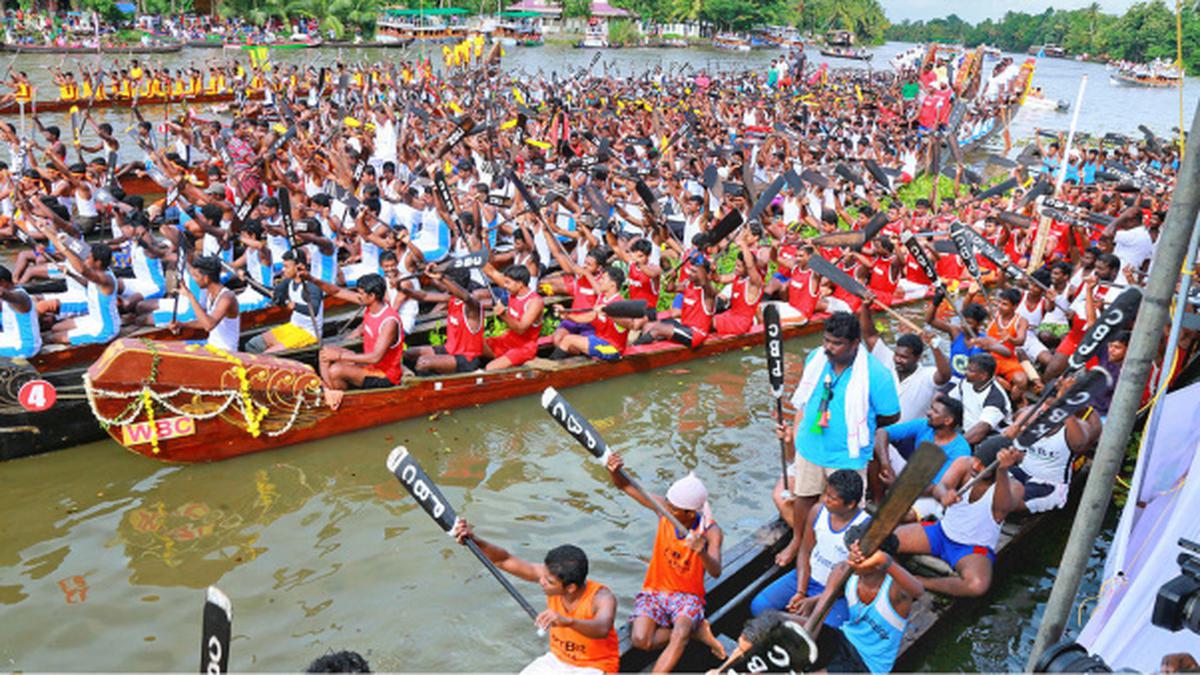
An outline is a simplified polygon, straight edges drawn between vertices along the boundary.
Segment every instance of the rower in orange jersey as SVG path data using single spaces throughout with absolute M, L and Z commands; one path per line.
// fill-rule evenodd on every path
M 689 529 L 683 533 L 677 532 L 669 519 L 660 517 L 649 565 L 641 592 L 636 596 L 631 640 L 636 649 L 662 651 L 653 668 L 653 672 L 669 672 L 676 666 L 692 636 L 704 643 L 718 659 L 725 659 L 725 648 L 717 641 L 705 616 L 705 574 L 717 579 L 722 573 L 721 547 L 724 534 L 713 518 L 708 504 L 708 493 L 700 479 L 691 473 L 673 483 L 664 497 L 645 493 L 632 487 L 622 474 L 623 460 L 616 452 L 610 454 L 606 465 L 615 486 L 624 491 L 645 507 L 655 510 L 654 500 Z
M 584 551 L 574 545 L 564 545 L 553 548 L 546 555 L 542 564 L 533 563 L 512 555 L 505 549 L 479 538 L 466 520 L 458 519 L 452 532 L 458 542 L 465 545 L 469 538 L 501 569 L 519 578 L 539 584 L 546 596 L 547 608 L 536 618 L 536 625 L 549 631 L 549 651 L 521 670 L 522 675 L 558 674 L 581 675 L 618 672 L 620 668 L 620 650 L 618 637 L 614 627 L 617 605 L 615 595 L 605 586 L 588 578 L 588 559 Z

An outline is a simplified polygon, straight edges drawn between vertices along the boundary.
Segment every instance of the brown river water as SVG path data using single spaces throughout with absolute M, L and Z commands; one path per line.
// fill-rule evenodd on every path
M 526 557 L 539 558 L 554 544 L 572 542 L 589 552 L 593 577 L 613 587 L 620 604 L 619 619 L 627 618 L 643 577 L 655 519 L 609 484 L 606 473 L 545 414 L 535 397 L 525 397 L 210 465 L 169 466 L 134 455 L 107 441 L 0 465 L 0 490 L 6 501 L 0 531 L 0 668 L 15 670 L 188 671 L 196 667 L 204 587 L 217 583 L 234 601 L 231 670 L 296 671 L 327 650 L 352 649 L 363 652 L 376 670 L 517 670 L 547 648 L 523 613 L 466 551 L 456 545 L 410 500 L 383 464 L 392 446 L 405 444 L 460 511 L 487 537 Z M 769 423 L 770 399 L 760 347 L 563 392 L 594 424 L 648 487 L 659 490 L 690 469 L 704 480 L 730 547 L 771 516 L 769 492 L 778 470 L 778 446 Z M 1051 586 L 1069 521 L 1064 519 L 1024 554 L 1018 572 L 999 580 L 991 596 L 902 667 L 945 671 L 1020 669 Z M 1049 60 L 1036 73 L 1051 98 L 1072 98 L 1081 73 L 1091 77 L 1080 128 L 1132 132 L 1143 121 L 1161 135 L 1177 124 L 1173 93 L 1111 87 L 1101 66 Z M 735 55 L 709 51 L 619 50 L 604 54 L 619 69 L 690 60 L 697 69 L 765 64 L 774 52 Z M 510 48 L 508 66 L 532 71 L 587 64 L 588 50 Z M 1066 129 L 1068 116 L 1041 111 L 1017 116 L 1013 135 L 1040 127 Z M 795 382 L 803 354 L 819 343 L 816 336 L 788 341 L 790 384 Z M 59 58 L 19 55 L 17 65 L 40 78 Z M 280 52 L 279 60 L 333 61 L 336 51 Z M 168 64 L 219 57 L 218 51 L 188 51 L 162 59 Z M 406 52 L 363 49 L 367 61 L 397 57 Z M 543 602 L 537 585 L 518 583 L 536 608 Z M 886 45 L 877 51 L 876 68 L 904 45 Z M 1113 106 L 1112 99 L 1137 95 L 1144 106 Z M 1108 539 L 1098 542 L 1093 563 L 1101 561 Z M 1089 577 L 1080 596 L 1095 592 L 1096 581 Z M 126 121 L 128 113 L 107 112 L 100 117 Z M 1190 115 L 1195 88 L 1187 96 Z

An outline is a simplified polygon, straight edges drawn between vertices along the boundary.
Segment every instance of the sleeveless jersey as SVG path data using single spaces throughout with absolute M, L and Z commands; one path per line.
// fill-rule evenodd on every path
M 1055 433 L 1035 443 L 1027 449 L 1020 466 L 1024 472 L 1037 481 L 1051 484 L 1068 483 L 1071 476 L 1071 451 L 1065 439 L 1065 425 Z
M 206 343 L 230 352 L 238 351 L 240 334 L 240 314 L 233 317 L 223 317 L 209 332 Z M 206 311 L 211 317 L 221 296 L 226 293 L 233 293 L 229 289 L 222 287 L 215 297 L 208 298 Z
M 25 312 L 19 312 L 8 302 L 0 300 L 3 310 L 0 314 L 0 355 L 11 358 L 16 357 L 28 358 L 37 354 L 41 349 L 42 341 L 35 305 L 30 297 L 30 309 Z M 28 292 L 17 287 L 14 292 L 29 299 Z
M 727 314 L 732 314 L 741 318 L 746 322 L 746 330 L 749 330 L 753 323 L 762 295 L 761 290 L 756 298 L 752 300 L 749 297 L 748 278 L 740 277 L 733 282 L 730 295 L 730 304 Z
M 650 562 L 643 584 L 644 591 L 672 593 L 679 592 L 695 595 L 703 601 L 705 596 L 704 577 L 705 571 L 698 552 L 693 551 L 686 545 L 686 535 L 682 537 L 677 536 L 673 525 L 666 519 L 660 517 Z M 699 535 L 713 523 L 705 522 L 706 518 L 700 517 L 694 530 Z
M 871 275 L 868 286 L 882 302 L 889 305 L 899 281 L 893 270 L 891 258 L 877 258 L 873 263 L 871 269 Z
M 511 296 L 507 311 L 510 317 L 518 322 L 524 315 L 526 306 L 537 294 L 535 290 L 531 289 L 523 296 Z M 524 343 L 535 342 L 539 339 L 542 320 L 540 315 L 525 331 L 519 333 L 511 329 L 507 332 L 514 338 Z
M 660 280 L 649 276 L 637 264 L 630 264 L 629 269 L 628 280 L 629 296 L 630 300 L 645 300 L 649 308 L 657 307 L 660 290 Z
M 810 318 L 815 313 L 819 297 L 819 288 L 812 270 L 796 268 L 794 271 L 788 284 L 788 303 L 806 319 Z
M 306 284 L 295 280 L 290 280 L 287 288 L 288 298 L 295 306 L 289 321 L 293 324 L 303 329 L 315 337 L 319 336 L 318 332 L 323 324 L 323 303 L 313 308 L 317 325 L 313 324 L 313 317 L 310 317 L 308 310 L 300 306 L 308 304 L 305 292 Z
M 384 373 L 389 381 L 396 385 L 400 383 L 403 373 L 404 330 L 396 310 L 384 302 L 383 308 L 378 312 L 365 312 L 363 319 L 363 347 L 364 353 L 373 352 L 384 327 L 388 322 L 395 322 L 397 333 L 396 341 L 388 347 L 381 359 L 375 364 L 375 368 Z
M 943 531 L 947 537 L 960 544 L 972 546 L 984 546 L 995 549 L 1001 530 L 1002 523 L 997 523 L 993 515 L 993 504 L 996 485 L 992 484 L 982 497 L 974 502 L 969 502 L 969 496 L 947 508 L 941 522 Z
M 862 509 L 846 526 L 839 530 L 833 529 L 829 511 L 822 505 L 813 525 L 815 536 L 815 542 L 809 558 L 810 578 L 824 586 L 834 566 L 848 559 L 848 549 L 844 540 L 845 532 L 852 526 L 869 519 L 869 514 Z
M 99 333 L 104 339 L 112 339 L 118 334 L 121 324 L 117 300 L 118 295 L 116 279 L 111 272 L 103 273 L 113 281 L 113 291 L 107 294 L 103 292 L 100 285 L 96 283 L 87 283 L 86 290 L 87 313 L 90 318 L 99 322 L 102 327 Z
M 568 288 L 572 296 L 572 309 L 580 310 L 589 309 L 595 306 L 597 301 L 598 293 L 586 276 L 582 275 L 578 275 L 571 278 Z
M 869 669 L 875 673 L 888 673 L 892 670 L 908 620 L 899 615 L 892 606 L 889 595 L 894 580 L 890 575 L 886 576 L 873 600 L 868 605 L 859 598 L 859 575 L 852 575 L 844 588 L 850 616 L 839 628 L 853 646 Z
M 705 300 L 703 288 L 689 284 L 683 292 L 683 300 L 680 319 L 681 323 L 704 337 L 711 331 L 713 314 Z
M 477 330 L 472 331 L 467 322 L 465 313 L 467 305 L 459 298 L 451 296 L 447 306 L 447 324 L 445 348 L 448 354 L 459 355 L 469 360 L 476 358 L 483 352 L 485 322 L 481 306 Z
M 599 316 L 591 322 L 595 329 L 595 334 L 597 338 L 603 339 L 619 351 L 623 353 L 627 345 L 628 332 L 625 328 L 617 324 L 611 316 L 605 315 Z M 602 298 L 598 304 L 604 306 L 623 299 L 618 292 L 608 297 Z
M 579 668 L 594 668 L 607 673 L 617 673 L 620 669 L 620 650 L 618 637 L 614 626 L 604 638 L 588 638 L 570 627 L 551 627 L 549 641 L 550 651 L 563 662 Z M 568 611 L 561 595 L 547 596 L 547 608 L 565 617 L 588 620 L 595 617 L 594 599 L 597 593 L 607 587 L 588 579 L 581 597 L 573 610 Z
M 1007 326 L 1001 326 L 999 318 L 993 318 L 986 332 L 987 336 L 1001 343 L 1012 351 L 1013 356 L 1006 356 L 993 352 L 994 357 L 997 363 L 997 373 L 1007 373 L 1020 368 L 1020 361 L 1016 354 L 1016 349 L 1021 346 L 1014 341 L 1016 326 L 1019 316 L 1015 313 Z

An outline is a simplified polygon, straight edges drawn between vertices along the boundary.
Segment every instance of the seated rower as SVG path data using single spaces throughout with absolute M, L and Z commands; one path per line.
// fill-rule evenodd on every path
M 654 341 L 670 340 L 694 349 L 702 345 L 712 330 L 716 294 L 709 277 L 709 261 L 703 254 L 696 252 L 688 259 L 687 280 L 676 280 L 672 289 L 681 295 L 682 305 L 680 309 L 668 310 L 659 316 L 659 320 L 646 325 L 635 344 L 647 344 Z
M 554 332 L 554 347 L 570 355 L 580 354 L 603 360 L 614 360 L 620 358 L 626 348 L 628 332 L 638 320 L 631 318 L 609 316 L 603 308 L 614 302 L 624 300 L 619 291 L 625 280 L 624 273 L 616 266 L 608 266 L 596 279 L 596 287 L 599 297 L 591 308 L 563 310 L 560 304 L 555 306 L 555 313 L 560 316 L 572 316 L 575 323 L 588 325 L 593 329 L 589 332 Z
M 705 617 L 705 574 L 718 579 L 722 570 L 721 547 L 724 534 L 710 514 L 707 489 L 693 473 L 673 483 L 665 497 L 641 492 L 632 488 L 622 475 L 623 460 L 618 453 L 612 452 L 606 465 L 615 486 L 624 491 L 645 507 L 656 509 L 645 497 L 657 502 L 690 530 L 681 536 L 669 520 L 660 516 L 650 561 L 641 592 L 636 595 L 631 640 L 634 647 L 648 651 L 663 650 L 652 668 L 657 673 L 670 672 L 680 659 L 689 639 L 693 637 L 707 645 L 718 659 L 725 659 L 725 649 L 716 639 Z
M 500 317 L 508 328 L 498 336 L 486 338 L 484 342 L 484 356 L 491 359 L 484 370 L 490 371 L 519 366 L 536 357 L 544 304 L 537 291 L 529 286 L 530 274 L 526 267 L 514 264 L 508 267 L 502 276 L 488 263 L 481 270 L 496 284 L 502 287 L 507 293 L 507 305 L 496 303 L 493 315 Z
M 358 304 L 365 308 L 361 325 L 350 334 L 350 340 L 361 334 L 363 342 L 363 353 L 359 354 L 343 347 L 330 345 L 321 348 L 319 356 L 319 368 L 327 404 L 335 410 L 340 406 L 345 390 L 352 388 L 363 389 L 385 388 L 399 385 L 405 370 L 403 365 L 404 333 L 397 311 L 387 303 L 387 285 L 381 275 L 367 274 L 361 277 L 355 291 L 337 287 L 314 278 L 304 271 L 301 277 L 307 284 L 314 284 L 328 295 Z
M 948 395 L 962 403 L 963 411 L 962 427 L 964 436 L 973 446 L 999 430 L 1000 426 L 1009 416 L 1011 409 L 1008 397 L 995 379 L 996 361 L 989 352 L 972 355 L 967 361 L 964 378 L 952 385 Z
M 14 285 L 12 273 L 6 266 L 0 265 L 0 333 L 0 357 L 9 358 L 31 358 L 39 352 L 42 346 L 42 338 L 33 299 L 24 289 Z
M 832 472 L 828 480 L 820 501 L 809 510 L 803 530 L 803 536 L 792 572 L 783 576 L 758 594 L 751 602 L 750 611 L 753 616 L 758 616 L 769 610 L 784 610 L 795 613 L 806 613 L 825 588 L 833 567 L 847 559 L 848 551 L 844 535 L 848 528 L 868 520 L 869 516 L 861 507 L 864 494 L 864 484 L 860 475 L 853 470 L 843 469 Z M 847 609 L 844 599 L 838 599 L 824 622 L 835 628 L 847 619 Z
M 750 332 L 755 324 L 760 303 L 763 296 L 764 280 L 752 248 L 754 238 L 749 228 L 744 228 L 735 241 L 739 249 L 733 274 L 718 281 L 730 284 L 729 309 L 713 317 L 713 324 L 718 335 L 741 335 Z
M 432 263 L 427 266 L 425 275 L 434 287 L 441 289 L 442 293 L 423 291 L 419 292 L 422 300 L 436 303 L 445 302 L 447 307 L 446 338 L 444 345 L 423 345 L 410 348 L 405 356 L 418 375 L 459 373 L 476 371 L 483 367 L 484 333 L 486 326 L 485 310 L 492 305 L 490 294 L 485 298 L 481 298 L 465 290 L 469 277 L 464 270 L 452 270 L 443 274 L 437 271 Z
M 1004 519 L 1020 506 L 1012 491 L 1009 469 L 1021 461 L 1021 453 L 1010 447 L 1012 441 L 997 434 L 976 446 L 973 457 L 957 458 L 934 489 L 932 495 L 946 507 L 942 520 L 928 523 L 913 523 L 901 526 L 897 531 L 901 553 L 934 555 L 947 563 L 958 574 L 949 577 L 921 578 L 921 582 L 926 590 L 954 596 L 982 596 L 990 588 L 997 544 Z M 959 497 L 958 490 L 986 469 L 987 473 L 974 484 L 964 498 Z M 991 470 L 991 464 L 997 460 L 999 468 Z
M 1009 469 L 1014 496 L 1018 503 L 1017 509 L 1038 513 L 1065 507 L 1069 494 L 1074 460 L 1090 448 L 1099 438 L 1102 422 L 1095 409 L 1090 409 L 1068 416 L 1059 430 L 1026 448 L 1020 465 Z M 1075 377 L 1062 377 L 1057 381 L 1058 389 L 1056 396 L 1060 396 L 1075 384 Z M 1018 423 L 1006 429 L 1003 436 L 1014 439 L 1022 425 Z M 1034 413 L 1035 408 L 1027 408 L 1021 416 Z
M 817 672 L 858 672 L 887 673 L 893 671 L 914 602 L 924 593 L 920 582 L 893 559 L 897 551 L 897 536 L 889 535 L 871 556 L 864 556 L 858 544 L 869 525 L 869 521 L 855 526 L 847 533 L 848 559 L 830 574 L 833 579 L 849 578 L 843 587 L 839 582 L 828 585 L 822 595 L 843 595 L 848 605 L 848 619 L 837 629 L 824 624 L 816 629 L 818 649 Z
M 615 626 L 617 599 L 608 587 L 588 579 L 589 563 L 585 552 L 573 545 L 560 545 L 548 551 L 542 564 L 532 563 L 511 554 L 505 549 L 479 538 L 466 520 L 458 519 L 451 533 L 461 545 L 472 539 L 489 559 L 506 572 L 526 581 L 539 583 L 546 597 L 547 609 L 538 615 L 535 625 L 549 632 L 549 651 L 521 670 L 522 675 L 597 675 L 620 672 L 620 648 Z
M 274 286 L 273 303 L 280 306 L 287 306 L 292 310 L 289 321 L 257 336 L 247 343 L 246 351 L 250 353 L 272 353 L 292 349 L 300 349 L 318 343 L 318 331 L 323 330 L 323 297 L 320 287 L 315 283 L 303 280 L 307 272 L 307 256 L 303 250 L 295 249 L 283 253 L 283 276 Z
M 60 248 L 73 270 L 66 273 L 77 277 L 77 281 L 85 284 L 87 311 L 84 316 L 62 320 L 53 325 L 47 341 L 60 344 L 80 345 L 87 344 L 104 344 L 116 338 L 121 326 L 117 303 L 118 283 L 111 271 L 112 251 L 106 244 L 92 244 L 86 259 L 82 259 L 68 245 Z
M 931 440 L 945 452 L 947 460 L 925 491 L 925 495 L 932 494 L 933 485 L 939 482 L 956 459 L 971 457 L 971 447 L 959 432 L 962 422 L 963 408 L 960 402 L 942 393 L 937 393 L 931 402 L 926 416 L 897 423 L 877 429 L 875 437 L 874 458 L 869 468 L 869 477 L 872 487 L 872 494 L 883 495 L 906 465 L 908 459 L 921 443 Z M 919 498 L 913 508 L 917 515 L 916 519 L 928 514 L 940 514 L 940 509 L 931 499 Z
M 236 295 L 221 283 L 221 267 L 219 259 L 214 256 L 199 256 L 194 259 L 189 271 L 198 286 L 206 293 L 204 303 L 193 293 L 190 284 L 180 284 L 180 291 L 189 303 L 195 318 L 192 322 L 207 333 L 206 343 L 228 352 L 235 352 L 239 350 L 240 329 L 240 316 Z

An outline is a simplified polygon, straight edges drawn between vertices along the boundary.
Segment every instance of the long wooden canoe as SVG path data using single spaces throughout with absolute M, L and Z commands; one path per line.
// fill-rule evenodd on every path
M 102 45 L 98 47 L 42 45 L 32 45 L 16 43 L 2 43 L 0 47 L 0 51 L 25 53 L 30 54 L 104 54 L 116 56 L 130 54 L 158 54 L 179 52 L 183 45 L 178 43 L 165 45 Z
M 134 99 L 112 97 L 93 101 L 87 100 L 66 101 L 52 100 L 37 101 L 37 113 L 67 112 L 74 106 L 84 109 L 91 105 L 93 109 L 108 108 L 132 108 Z M 186 97 L 142 97 L 137 99 L 137 106 L 152 106 L 169 104 L 207 104 L 231 102 L 236 97 L 230 92 L 213 94 L 202 94 Z M 21 108 L 13 101 L 0 107 L 0 115 L 9 115 L 18 114 Z M 250 92 L 248 96 L 249 100 L 258 100 L 262 98 L 262 92 Z M 26 105 L 26 113 L 31 112 L 32 106 Z
M 88 371 L 83 382 L 93 411 L 115 441 L 136 453 L 175 463 L 215 461 L 368 428 L 444 410 L 460 408 L 538 393 L 550 386 L 560 389 L 652 370 L 759 344 L 763 341 L 761 326 L 740 336 L 713 337 L 694 350 L 670 342 L 631 347 L 620 361 L 604 362 L 578 357 L 560 361 L 536 359 L 527 366 L 496 371 L 410 378 L 395 388 L 349 391 L 336 412 L 324 403 L 319 380 L 311 368 L 300 364 L 236 353 L 237 363 L 178 345 L 129 339 L 114 342 Z M 168 417 L 191 419 L 183 425 L 195 432 L 161 439 L 155 453 L 143 433 L 149 420 L 144 409 L 132 410 L 129 405 L 147 392 L 157 401 L 153 406 L 156 421 Z M 245 404 L 230 398 L 240 381 L 229 374 L 244 367 L 248 381 L 246 393 L 261 418 L 256 424 L 261 432 L 255 435 L 246 420 Z M 821 331 L 823 322 L 784 324 L 785 339 Z M 275 384 L 286 381 L 289 393 L 283 395 Z M 195 391 L 210 392 L 199 397 Z

